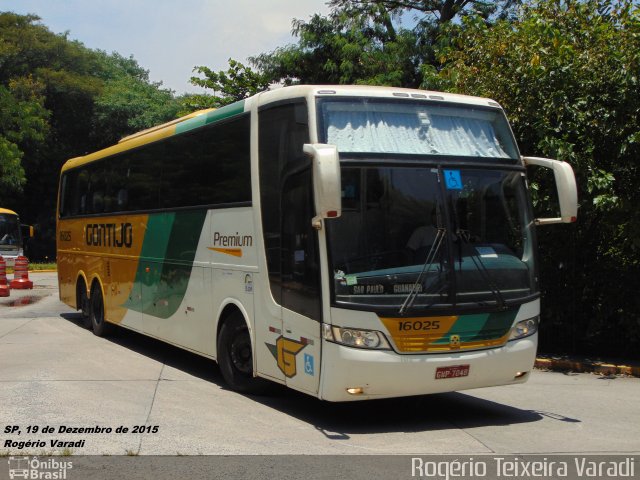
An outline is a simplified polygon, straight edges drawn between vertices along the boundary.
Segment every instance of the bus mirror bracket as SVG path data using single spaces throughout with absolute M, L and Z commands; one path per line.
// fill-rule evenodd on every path
M 303 149 L 304 153 L 310 156 L 312 160 L 312 165 L 314 197 L 316 215 L 312 220 L 313 227 L 318 230 L 322 228 L 322 220 L 329 218 L 338 218 L 341 214 L 341 178 L 339 156 L 337 147 L 333 145 L 323 144 L 304 144 Z
M 526 165 L 533 165 L 551 169 L 553 170 L 560 206 L 560 218 L 541 218 L 535 219 L 536 225 L 541 225 L 557 223 L 571 223 L 577 220 L 578 201 L 576 179 L 572 168 L 568 163 L 551 159 L 536 157 L 521 157 Z
M 21 232 L 23 239 L 31 238 L 34 237 L 34 227 L 31 225 L 22 224 L 20 225 L 21 229 Z

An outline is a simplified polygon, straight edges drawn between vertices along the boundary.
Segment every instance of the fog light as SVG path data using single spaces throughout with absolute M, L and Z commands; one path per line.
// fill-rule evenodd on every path
M 364 393 L 364 388 L 362 387 L 352 387 L 346 389 L 347 393 L 351 394 L 352 395 L 359 395 Z
M 525 376 L 529 372 L 517 372 L 514 378 L 515 379 L 517 379 Z

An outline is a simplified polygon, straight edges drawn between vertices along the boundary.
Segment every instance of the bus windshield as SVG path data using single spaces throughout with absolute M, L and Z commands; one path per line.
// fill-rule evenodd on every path
M 491 305 L 504 307 L 506 302 L 529 298 L 537 292 L 535 275 L 532 221 L 528 208 L 524 179 L 520 172 L 491 169 L 448 169 L 426 167 L 365 166 L 342 168 L 343 207 L 342 216 L 327 223 L 330 254 L 333 274 L 333 297 L 335 305 L 398 309 L 400 314 L 416 308 Z
M 14 250 L 18 250 L 20 246 L 20 227 L 17 215 L 0 213 L 0 245 L 4 251 Z
M 336 145 L 341 153 L 398 154 L 411 154 L 494 158 L 510 160 L 519 160 L 518 152 L 505 116 L 501 109 L 484 107 L 445 105 L 439 103 L 399 99 L 395 101 L 387 99 L 364 98 L 320 99 L 319 104 L 319 119 L 322 137 L 326 143 Z

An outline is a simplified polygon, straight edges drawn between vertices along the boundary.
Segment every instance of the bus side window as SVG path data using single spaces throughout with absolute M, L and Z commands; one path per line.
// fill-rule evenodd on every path
M 116 206 L 117 204 L 117 211 L 119 211 L 126 210 L 128 203 L 128 195 L 127 190 L 124 189 L 120 189 L 117 194 L 117 201 Z
M 88 213 L 89 179 L 90 175 L 87 169 L 81 171 L 78 175 L 76 185 L 76 193 L 77 197 L 76 209 L 75 214 L 84 214 Z

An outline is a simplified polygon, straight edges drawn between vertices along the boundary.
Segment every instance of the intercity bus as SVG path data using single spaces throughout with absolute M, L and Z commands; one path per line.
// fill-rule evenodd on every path
M 23 246 L 23 239 L 22 228 L 18 215 L 15 211 L 3 208 L 0 208 L 0 254 L 4 259 L 8 266 L 14 266 L 15 260 L 18 256 L 24 255 Z M 33 227 L 25 225 L 26 230 L 24 236 L 33 236 Z
M 60 299 L 81 312 L 96 335 L 105 335 L 116 324 L 216 360 L 229 387 L 240 392 L 258 392 L 272 381 L 331 402 L 405 396 L 525 382 L 530 375 L 536 354 L 540 301 L 536 256 L 535 224 L 575 222 L 577 210 L 576 184 L 571 166 L 559 161 L 521 156 L 501 106 L 489 99 L 409 89 L 343 86 L 296 86 L 267 91 L 216 110 L 203 111 L 126 138 L 116 145 L 69 161 L 61 169 L 57 229 Z M 559 201 L 559 217 L 534 219 L 525 167 L 536 164 L 553 170 Z

